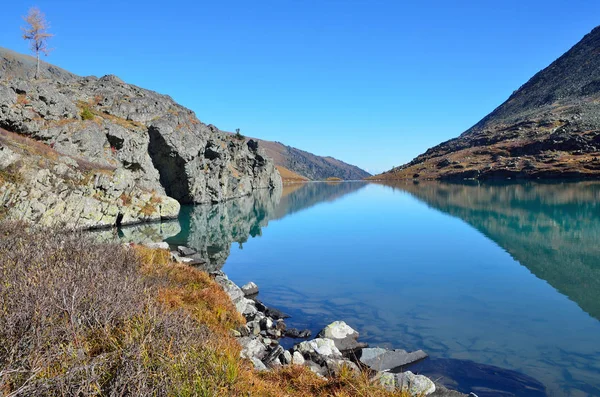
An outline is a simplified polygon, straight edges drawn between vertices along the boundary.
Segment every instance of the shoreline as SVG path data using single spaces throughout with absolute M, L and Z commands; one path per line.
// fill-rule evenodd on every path
M 359 340 L 359 332 L 353 329 L 342 320 L 327 325 L 316 335 L 306 335 L 299 338 L 298 333 L 311 331 L 291 329 L 295 337 L 284 335 L 288 329 L 284 320 L 290 316 L 258 300 L 258 286 L 251 281 L 241 287 L 236 284 L 220 269 L 208 273 L 225 291 L 238 311 L 247 321 L 246 326 L 232 331 L 243 349 L 242 357 L 250 360 L 257 370 L 267 370 L 296 363 L 294 357 L 320 376 L 338 375 L 342 365 L 358 373 L 367 371 L 372 379 L 390 390 L 419 390 L 415 395 L 424 395 L 453 397 L 470 396 L 486 397 L 500 394 L 509 396 L 528 395 L 518 393 L 530 390 L 533 396 L 546 396 L 545 386 L 535 379 L 516 371 L 466 360 L 450 359 L 431 357 L 421 350 L 410 352 L 395 347 L 391 349 L 369 346 Z M 154 248 L 169 249 L 174 260 L 202 267 L 202 263 L 190 262 L 184 254 L 187 249 L 191 257 L 198 255 L 192 248 L 178 245 L 175 252 L 167 242 L 147 244 Z M 466 389 L 463 383 L 462 391 L 452 390 L 459 383 L 453 376 L 472 374 L 471 381 L 477 381 Z M 435 373 L 436 377 L 419 374 L 423 368 Z M 284 349 L 281 345 L 290 340 L 294 341 L 289 349 Z M 440 382 L 442 378 L 446 379 L 446 384 Z
M 341 371 L 349 370 L 355 373 L 367 372 L 374 382 L 378 382 L 389 391 L 400 390 L 408 391 L 413 396 L 429 395 L 434 396 L 460 397 L 469 395 L 449 389 L 425 376 L 401 370 L 428 358 L 428 354 L 420 350 L 411 353 L 401 349 L 387 349 L 376 347 L 369 347 L 365 342 L 359 342 L 359 333 L 343 321 L 336 321 L 326 326 L 314 337 L 308 329 L 300 330 L 287 327 L 284 320 L 291 317 L 280 310 L 266 305 L 258 299 L 259 287 L 251 281 L 241 287 L 231 281 L 223 271 L 219 270 L 208 273 L 225 291 L 238 312 L 246 319 L 246 324 L 230 331 L 242 347 L 241 357 L 251 361 L 257 371 L 267 371 L 281 366 L 294 365 L 304 365 L 320 377 L 337 376 Z M 145 244 L 150 248 L 169 249 L 172 259 L 180 263 L 202 266 L 202 261 L 195 257 L 197 253 L 194 249 L 184 246 L 177 246 L 177 250 L 171 250 L 171 246 L 165 242 Z M 297 341 L 290 349 L 284 349 L 279 342 L 285 338 Z

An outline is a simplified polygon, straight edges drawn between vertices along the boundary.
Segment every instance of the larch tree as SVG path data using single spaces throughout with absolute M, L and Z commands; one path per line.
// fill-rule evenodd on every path
M 47 45 L 48 39 L 54 35 L 49 33 L 48 34 L 49 25 L 45 18 L 45 15 L 36 7 L 31 7 L 27 15 L 23 17 L 27 25 L 28 26 L 22 27 L 23 35 L 23 39 L 30 41 L 30 49 L 35 54 L 37 61 L 35 79 L 38 79 L 39 75 L 40 61 L 40 54 L 48 56 L 51 50 Z

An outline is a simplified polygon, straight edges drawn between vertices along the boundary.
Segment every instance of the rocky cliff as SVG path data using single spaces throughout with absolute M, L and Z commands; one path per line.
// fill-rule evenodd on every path
M 192 111 L 176 103 L 169 97 L 125 83 L 115 76 L 93 77 L 79 77 L 47 64 L 42 67 L 42 80 L 31 80 L 29 71 L 34 65 L 29 57 L 0 49 L 0 128 L 4 128 L 0 145 L 0 201 L 4 216 L 47 224 L 62 223 L 69 227 L 87 228 L 173 217 L 177 215 L 180 203 L 212 203 L 247 195 L 256 189 L 281 187 L 281 179 L 273 163 L 258 146 L 256 141 L 238 140 L 212 126 L 200 122 Z
M 508 100 L 471 128 L 458 137 L 430 149 L 407 164 L 374 177 L 380 179 L 432 178 L 446 179 L 531 178 L 599 178 L 600 172 L 600 27 L 597 27 L 572 48 L 549 66 L 538 73 L 510 96 Z

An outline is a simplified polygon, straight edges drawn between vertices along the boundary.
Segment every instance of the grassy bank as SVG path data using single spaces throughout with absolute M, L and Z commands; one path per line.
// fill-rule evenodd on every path
M 167 251 L 113 244 L 97 244 L 78 234 L 69 234 L 54 230 L 31 230 L 18 223 L 0 223 L 0 393 L 6 396 L 136 395 L 183 396 L 395 396 L 369 382 L 367 374 L 357 376 L 346 370 L 337 378 L 322 380 L 304 367 L 291 366 L 264 373 L 255 372 L 250 363 L 239 358 L 240 347 L 228 331 L 245 322 L 218 285 L 205 273 L 193 268 L 171 262 Z

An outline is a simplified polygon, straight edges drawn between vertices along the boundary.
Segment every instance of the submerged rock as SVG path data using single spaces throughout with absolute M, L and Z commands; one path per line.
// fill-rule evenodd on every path
M 411 371 L 424 374 L 442 384 L 465 393 L 473 392 L 480 397 L 513 396 L 543 397 L 547 396 L 545 387 L 542 383 L 531 377 L 522 373 L 494 366 L 474 362 L 469 360 L 431 358 L 419 362 L 410 367 Z

